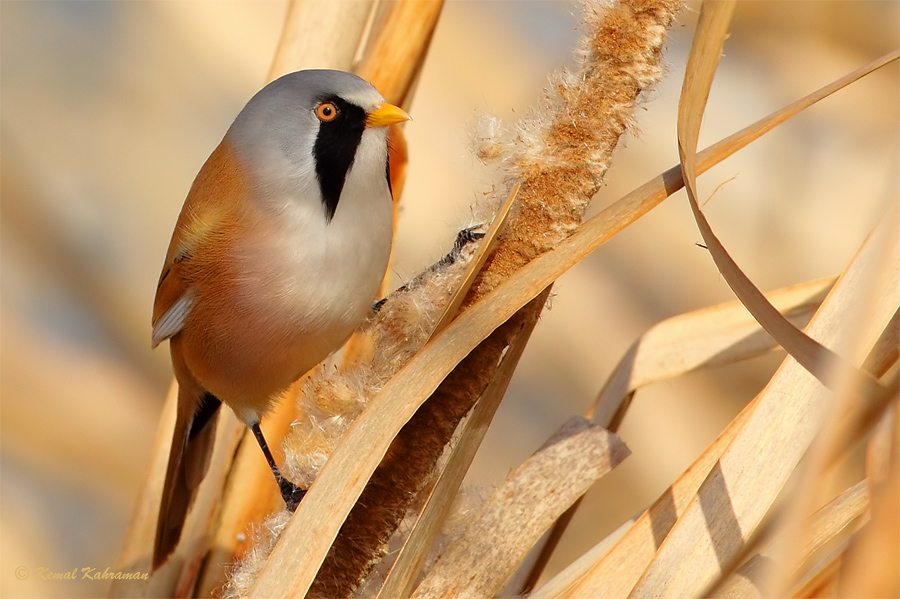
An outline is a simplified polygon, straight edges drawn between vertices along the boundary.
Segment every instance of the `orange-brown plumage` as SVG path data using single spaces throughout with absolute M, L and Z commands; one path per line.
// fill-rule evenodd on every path
M 153 552 L 153 569 L 162 565 L 177 545 L 188 509 L 209 464 L 220 402 L 228 405 L 255 433 L 288 507 L 294 508 L 304 492 L 283 478 L 259 429 L 259 420 L 293 382 L 339 347 L 370 312 L 390 254 L 393 214 L 388 179 L 387 126 L 409 118 L 403 111 L 386 103 L 370 85 L 352 75 L 330 71 L 301 71 L 276 80 L 256 95 L 244 109 L 199 172 L 187 196 L 170 242 L 153 305 L 153 346 L 169 338 L 173 368 L 179 387 L 177 414 Z
M 199 172 L 189 192 L 175 226 L 159 281 L 153 308 L 152 324 L 155 326 L 159 319 L 193 284 L 201 282 L 205 278 L 213 281 L 216 273 L 208 271 L 207 267 L 214 267 L 224 259 L 225 247 L 219 242 L 230 239 L 238 231 L 236 213 L 247 188 L 242 170 L 229 143 L 223 140 L 210 156 Z

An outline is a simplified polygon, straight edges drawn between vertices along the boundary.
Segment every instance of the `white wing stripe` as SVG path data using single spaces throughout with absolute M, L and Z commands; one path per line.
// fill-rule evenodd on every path
M 152 338 L 152 347 L 156 347 L 160 343 L 178 333 L 183 327 L 187 316 L 194 303 L 193 293 L 185 292 L 169 309 L 157 322 L 153 327 Z

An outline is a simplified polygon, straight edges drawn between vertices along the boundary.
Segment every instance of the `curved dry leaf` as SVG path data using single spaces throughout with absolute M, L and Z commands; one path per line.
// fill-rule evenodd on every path
M 493 597 L 528 551 L 557 517 L 596 481 L 626 458 L 630 452 L 615 435 L 580 418 L 575 418 L 569 422 L 537 452 L 519 467 L 482 507 L 475 519 L 441 556 L 412 595 L 417 598 Z
M 563 597 L 568 590 L 586 577 L 591 570 L 628 532 L 638 520 L 637 515 L 622 524 L 614 531 L 584 554 L 571 563 L 564 569 L 538 589 L 527 595 L 529 599 L 547 599 L 553 597 Z
M 683 596 L 697 594 L 709 586 L 740 552 L 747 538 L 752 534 L 817 433 L 829 394 L 805 369 L 792 359 L 787 359 L 759 397 L 753 412 L 701 486 L 685 512 L 677 521 L 633 591 L 633 596 Z M 808 332 L 826 343 L 834 343 L 843 333 L 837 323 L 845 322 L 865 308 L 867 323 L 858 331 L 860 343 L 852 359 L 860 364 L 900 304 L 900 273 L 895 264 L 885 272 L 883 254 L 895 256 L 898 250 L 898 241 L 889 219 L 883 219 L 836 284 L 809 325 Z M 873 293 L 873 283 L 879 283 L 877 293 Z
M 547 583 L 550 588 L 555 589 L 555 593 L 545 593 L 543 587 L 531 596 L 540 598 L 561 597 L 573 599 L 584 597 L 626 597 L 655 555 L 657 549 L 683 512 L 709 472 L 750 416 L 756 405 L 755 399 L 743 409 L 717 438 L 691 466 L 649 509 L 639 516 L 637 520 L 625 533 L 619 541 L 594 564 L 584 570 L 584 574 L 576 580 L 563 584 L 554 579 Z
M 448 514 L 458 491 L 505 393 L 516 367 L 534 328 L 534 323 L 516 332 L 503 357 L 503 361 L 495 376 L 459 430 L 457 438 L 446 461 L 440 468 L 434 485 L 409 535 L 400 551 L 377 596 L 384 599 L 409 596 L 422 565 Z
M 729 364 L 758 355 L 777 346 L 771 338 L 740 302 L 736 301 L 672 317 L 655 325 L 640 337 L 630 348 L 606 382 L 595 401 L 589 416 L 595 423 L 608 428 L 612 423 L 621 421 L 621 407 L 628 396 L 642 386 L 679 376 L 698 369 Z M 833 277 L 792 286 L 768 293 L 766 298 L 792 321 L 802 325 L 808 321 L 834 282 Z
M 814 552 L 846 531 L 849 526 L 864 516 L 869 506 L 869 498 L 865 479 L 845 491 L 816 512 L 804 528 L 802 560 L 808 559 Z M 722 598 L 761 597 L 767 596 L 762 590 L 762 583 L 774 560 L 778 560 L 779 552 L 783 549 L 776 538 L 775 543 L 770 543 L 755 554 L 735 572 L 715 595 Z
M 552 250 L 538 257 L 453 322 L 427 346 L 375 397 L 331 458 L 299 508 L 275 552 L 261 575 L 256 596 L 304 594 L 350 509 L 396 433 L 446 375 L 468 351 L 566 270 L 681 188 L 680 168 L 673 167 L 617 201 L 587 221 L 572 235 Z M 697 172 L 703 172 L 808 106 L 897 57 L 887 56 L 757 122 L 703 151 L 698 157 Z M 289 569 L 284 562 L 292 559 L 303 567 Z M 320 501 L 327 509 L 312 507 Z M 381 405 L 390 401 L 391 407 Z
M 900 595 L 900 570 L 896 567 L 900 559 L 900 511 L 897 507 L 900 503 L 900 430 L 894 427 L 888 479 L 878 488 L 878 492 L 871 499 L 871 520 L 851 545 L 842 565 L 838 595 L 848 597 L 890 597 Z
M 735 294 L 760 323 L 786 351 L 827 386 L 834 389 L 843 379 L 852 379 L 857 387 L 865 390 L 866 395 L 875 394 L 878 383 L 871 377 L 849 365 L 844 359 L 800 331 L 788 321 L 767 301 L 762 293 L 738 267 L 714 233 L 698 204 L 696 188 L 696 151 L 700 128 L 711 84 L 727 34 L 727 29 L 735 4 L 734 0 L 718 0 L 703 4 L 688 60 L 678 113 L 678 144 L 685 187 L 693 214 L 710 253 L 718 269 Z

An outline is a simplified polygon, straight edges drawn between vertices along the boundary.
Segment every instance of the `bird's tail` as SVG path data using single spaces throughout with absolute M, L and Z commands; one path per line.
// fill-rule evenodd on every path
M 160 506 L 153 555 L 153 570 L 159 568 L 174 550 L 180 538 L 188 510 L 194 498 L 197 488 L 207 472 L 212 452 L 219 409 L 221 402 L 210 393 L 201 390 L 198 392 L 180 385 L 178 400 L 178 410 Z

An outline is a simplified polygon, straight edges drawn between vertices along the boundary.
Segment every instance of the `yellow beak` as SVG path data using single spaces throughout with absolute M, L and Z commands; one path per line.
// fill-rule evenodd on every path
M 393 124 L 411 120 L 411 118 L 405 111 L 398 107 L 385 102 L 380 105 L 375 111 L 367 114 L 365 122 L 368 127 L 384 127 Z

